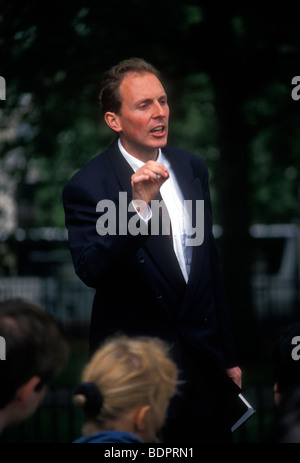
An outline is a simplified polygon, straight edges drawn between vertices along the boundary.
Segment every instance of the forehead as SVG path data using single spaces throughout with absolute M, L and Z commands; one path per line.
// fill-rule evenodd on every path
M 120 95 L 123 102 L 133 102 L 139 100 L 155 98 L 159 97 L 166 93 L 161 83 L 157 77 L 153 74 L 149 73 L 145 73 L 141 74 L 131 72 L 126 74 L 120 86 Z

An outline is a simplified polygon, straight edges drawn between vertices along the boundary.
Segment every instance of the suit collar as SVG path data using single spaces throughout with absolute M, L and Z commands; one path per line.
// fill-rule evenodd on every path
M 184 197 L 187 199 L 195 199 L 197 196 L 197 192 L 195 192 L 193 183 L 195 179 L 195 175 L 192 168 L 184 156 L 173 150 L 169 147 L 165 147 L 162 151 L 163 153 L 171 164 L 174 170 L 176 177 L 183 192 Z M 131 177 L 134 172 L 133 168 L 128 163 L 120 151 L 118 144 L 118 138 L 107 148 L 108 159 L 112 166 L 116 176 L 117 177 L 122 188 L 120 191 L 128 191 L 130 198 L 132 197 L 131 188 Z
M 191 166 L 187 161 L 184 155 L 180 153 L 167 146 L 162 149 L 163 154 L 167 157 L 173 168 L 177 179 L 183 191 L 185 199 L 193 199 L 194 195 L 194 190 L 188 186 L 195 180 L 195 175 Z M 109 147 L 107 150 L 109 160 L 119 181 L 126 187 L 126 191 L 131 190 L 131 177 L 134 172 L 134 170 L 125 159 L 120 150 L 118 144 L 118 138 Z
M 107 150 L 108 160 L 110 162 L 114 172 L 117 178 L 119 183 L 120 189 L 119 191 L 127 191 L 129 201 L 133 200 L 132 199 L 131 178 L 134 172 L 132 168 L 126 160 L 120 151 L 118 145 L 118 139 L 116 139 L 110 146 Z
M 129 164 L 133 170 L 133 171 L 137 171 L 136 170 L 144 165 L 144 162 L 128 153 L 122 145 L 120 138 L 118 140 L 118 147 L 121 153 L 125 159 Z
M 195 174 L 183 151 L 179 151 L 168 146 L 162 149 L 163 153 L 167 157 L 173 168 L 177 179 L 182 189 L 184 190 L 186 186 L 193 182 L 195 179 Z M 192 199 L 191 197 L 187 199 Z

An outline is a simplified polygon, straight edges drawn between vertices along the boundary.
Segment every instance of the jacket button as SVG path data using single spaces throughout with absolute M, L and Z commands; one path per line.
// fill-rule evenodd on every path
M 161 297 L 163 297 L 161 293 L 157 293 L 156 296 L 156 298 L 159 300 L 163 298 Z
M 145 261 L 144 257 L 143 256 L 139 256 L 138 259 L 140 263 L 144 263 Z

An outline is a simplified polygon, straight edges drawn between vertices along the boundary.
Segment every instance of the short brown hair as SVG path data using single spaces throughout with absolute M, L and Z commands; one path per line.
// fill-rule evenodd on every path
M 122 102 L 120 97 L 119 88 L 126 74 L 130 72 L 141 74 L 148 73 L 154 74 L 160 81 L 161 77 L 159 71 L 151 64 L 139 58 L 131 58 L 126 60 L 125 60 L 114 66 L 108 71 L 104 75 L 99 96 L 100 107 L 103 115 L 109 111 L 119 115 Z

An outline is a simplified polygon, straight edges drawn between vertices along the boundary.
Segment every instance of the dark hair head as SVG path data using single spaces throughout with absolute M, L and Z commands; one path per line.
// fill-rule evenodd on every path
M 160 80 L 160 73 L 156 68 L 149 63 L 139 58 L 131 58 L 126 60 L 125 60 L 114 66 L 108 71 L 104 75 L 99 96 L 100 104 L 103 116 L 108 111 L 119 114 L 122 102 L 119 91 L 120 86 L 126 74 L 131 72 L 139 74 L 152 73 Z
M 5 339 L 6 356 L 5 360 L 0 361 L 0 408 L 3 408 L 13 397 L 18 388 L 34 376 L 40 377 L 42 384 L 48 383 L 50 379 L 61 371 L 65 365 L 68 357 L 69 349 L 67 342 L 63 336 L 60 328 L 51 314 L 44 309 L 34 304 L 20 300 L 11 300 L 0 303 L 0 335 Z

